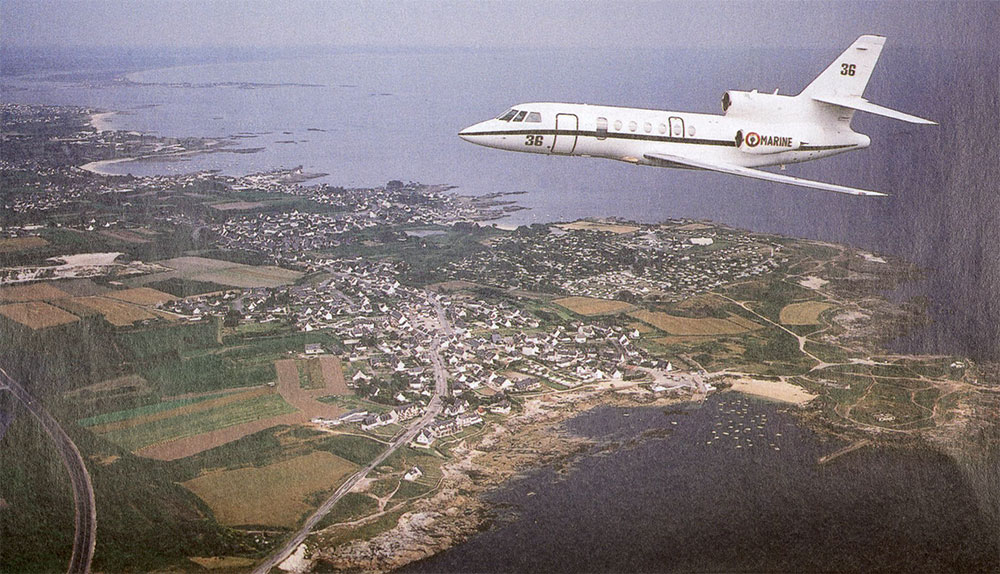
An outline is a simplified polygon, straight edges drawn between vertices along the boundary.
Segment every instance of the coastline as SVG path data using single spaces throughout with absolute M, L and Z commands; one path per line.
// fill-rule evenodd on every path
M 114 131 L 114 130 L 111 126 L 110 118 L 118 112 L 110 111 L 112 112 L 95 112 L 91 114 L 89 124 L 99 133 Z
M 79 169 L 98 175 L 109 176 L 131 175 L 110 172 L 104 169 L 108 166 L 122 163 L 152 160 L 160 162 L 183 161 L 188 157 L 203 154 L 223 152 L 240 153 L 255 153 L 263 148 L 243 148 L 229 149 L 229 142 L 212 139 L 202 141 L 207 147 L 194 149 L 183 149 L 179 151 L 172 151 L 162 152 L 162 147 L 144 155 L 126 157 L 92 161 L 79 166 Z
M 120 175 L 101 169 L 106 166 L 143 159 L 143 157 L 129 157 L 127 158 L 120 158 L 105 160 L 98 160 L 79 166 L 83 170 L 98 175 L 111 176 Z M 146 157 L 153 157 L 151 156 L 143 156 Z
M 454 458 L 442 466 L 443 477 L 436 491 L 400 514 L 396 526 L 369 539 L 330 545 L 328 541 L 347 531 L 393 513 L 394 509 L 347 523 L 333 525 L 315 533 L 304 543 L 308 558 L 296 560 L 290 571 L 309 572 L 318 562 L 336 569 L 388 572 L 437 554 L 461 543 L 488 525 L 493 518 L 494 506 L 484 498 L 486 494 L 522 474 L 549 466 L 570 467 L 577 457 L 593 449 L 598 442 L 570 433 L 563 426 L 564 422 L 597 406 L 660 407 L 696 400 L 704 395 L 693 393 L 659 395 L 631 383 L 609 382 L 582 389 L 552 392 L 527 399 L 521 412 L 508 418 L 503 425 L 493 425 L 482 433 L 465 439 L 451 449 Z

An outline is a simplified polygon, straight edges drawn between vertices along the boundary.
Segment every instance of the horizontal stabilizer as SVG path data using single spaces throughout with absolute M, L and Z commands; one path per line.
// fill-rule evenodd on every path
M 874 104 L 865 99 L 860 97 L 831 95 L 827 96 L 812 96 L 813 100 L 824 103 L 883 116 L 916 124 L 937 125 L 937 122 L 911 115 Z
M 667 167 L 683 167 L 700 169 L 798 186 L 855 195 L 874 196 L 884 196 L 888 194 L 793 177 L 736 165 L 698 160 L 668 154 L 654 153 L 648 153 L 643 156 L 650 161 L 665 163 Z

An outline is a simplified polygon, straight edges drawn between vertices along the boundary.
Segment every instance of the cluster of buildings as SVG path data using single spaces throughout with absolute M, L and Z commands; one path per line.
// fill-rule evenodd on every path
M 301 332 L 326 328 L 337 340 L 340 354 L 346 358 L 345 371 L 348 382 L 358 394 L 383 405 L 395 405 L 394 409 L 385 413 L 351 412 L 335 423 L 358 422 L 364 431 L 408 418 L 395 409 L 427 403 L 433 393 L 435 380 L 431 358 L 432 350 L 440 356 L 449 375 L 448 392 L 458 405 L 472 404 L 502 414 L 510 411 L 508 396 L 539 390 L 544 385 L 569 388 L 591 381 L 642 376 L 649 370 L 665 370 L 667 363 L 651 357 L 636 342 L 638 331 L 613 324 L 544 320 L 505 299 L 480 298 L 459 293 L 447 295 L 429 292 L 400 284 L 398 263 L 356 259 L 325 262 L 326 278 L 298 286 L 250 289 L 240 292 L 182 299 L 166 303 L 165 310 L 192 317 L 223 314 L 231 308 L 239 312 L 245 321 L 261 324 L 277 321 L 293 322 Z M 446 419 L 426 429 L 429 435 L 440 436 L 480 421 L 463 410 L 445 413 Z M 445 313 L 449 329 L 442 330 L 438 313 Z
M 638 297 L 677 299 L 708 291 L 725 283 L 762 275 L 774 270 L 778 264 L 774 254 L 781 248 L 748 235 L 712 228 L 711 237 L 698 237 L 696 231 L 685 231 L 674 225 L 643 225 L 637 231 L 617 234 L 611 232 L 586 229 L 567 231 L 554 227 L 524 229 L 493 239 L 489 250 L 473 254 L 462 260 L 451 263 L 442 270 L 451 278 L 478 281 L 510 288 L 613 299 L 626 289 Z
M 640 369 L 666 369 L 667 363 L 649 356 L 642 347 L 635 343 L 640 333 L 620 326 L 575 322 L 568 325 L 548 325 L 546 330 L 491 329 L 486 322 L 468 321 L 466 327 L 441 345 L 442 354 L 449 365 L 453 380 L 451 387 L 454 394 L 460 395 L 466 391 L 487 387 L 495 393 L 516 393 L 537 390 L 545 381 L 563 387 L 574 387 L 587 382 L 611 379 L 622 379 L 635 373 Z M 455 301 L 450 308 L 453 313 L 462 311 L 462 301 Z
M 281 192 L 302 197 L 317 205 L 313 211 L 289 211 L 234 214 L 212 226 L 221 247 L 253 251 L 267 255 L 274 261 L 299 262 L 311 252 L 333 249 L 342 245 L 364 241 L 390 241 L 405 240 L 406 234 L 387 230 L 385 226 L 406 225 L 449 225 L 458 221 L 467 221 L 479 218 L 480 214 L 475 204 L 445 192 L 447 187 L 391 182 L 388 186 L 368 189 L 347 189 L 325 185 L 306 187 L 285 185 Z M 250 184 L 242 181 L 233 190 Z

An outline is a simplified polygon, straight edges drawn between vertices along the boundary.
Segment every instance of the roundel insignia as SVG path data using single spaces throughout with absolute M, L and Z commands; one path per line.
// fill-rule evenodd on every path
M 761 140 L 761 136 L 755 132 L 750 132 L 746 134 L 745 140 L 747 147 L 755 147 L 760 144 Z

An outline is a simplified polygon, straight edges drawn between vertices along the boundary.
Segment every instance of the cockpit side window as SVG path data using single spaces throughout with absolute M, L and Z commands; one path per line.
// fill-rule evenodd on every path
M 541 114 L 538 112 L 530 112 L 527 116 L 524 121 L 526 122 L 539 123 L 541 122 Z
M 518 110 L 512 109 L 497 118 L 501 121 L 510 121 L 514 116 L 518 114 Z
M 517 122 L 521 122 L 524 118 L 527 113 L 526 111 L 521 111 L 510 121 Z

